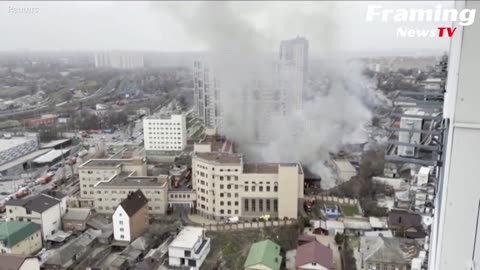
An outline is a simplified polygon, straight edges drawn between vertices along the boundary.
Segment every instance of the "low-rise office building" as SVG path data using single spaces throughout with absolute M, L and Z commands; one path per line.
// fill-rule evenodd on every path
M 257 218 L 268 213 L 271 217 L 286 218 L 297 218 L 299 198 L 303 198 L 304 176 L 301 165 L 284 163 L 254 163 L 250 164 L 244 163 L 243 154 L 233 153 L 233 144 L 221 136 L 208 136 L 198 144 L 195 144 L 192 160 L 192 185 L 197 194 L 197 204 L 196 209 L 199 214 L 208 218 L 221 220 L 234 216 L 238 216 L 242 218 Z
M 62 220 L 63 224 L 63 230 L 66 231 L 77 232 L 81 232 L 85 231 L 87 227 L 87 223 L 90 219 L 92 217 L 92 213 L 91 209 L 85 208 L 69 208 L 65 215 L 64 215 Z
M 39 251 L 42 247 L 42 237 L 41 226 L 35 223 L 23 221 L 6 221 L 0 223 L 0 253 L 4 253 L 26 255 L 30 255 L 35 253 Z
M 125 199 L 130 193 L 140 189 L 146 197 L 148 201 L 148 210 L 151 215 L 156 215 L 165 214 L 167 210 L 168 194 L 167 176 L 136 176 L 134 171 L 132 172 L 122 172 L 105 181 L 98 182 L 94 187 L 94 206 L 97 213 L 102 214 L 112 214 L 121 201 Z
M 176 267 L 188 267 L 193 270 L 199 269 L 210 251 L 210 238 L 205 237 L 205 228 L 188 226 L 183 228 L 180 232 L 168 247 L 169 266 Z
M 128 159 L 91 159 L 79 166 L 79 177 L 80 193 L 79 202 L 81 207 L 94 207 L 95 192 L 94 187 L 99 181 L 107 181 L 114 177 L 114 176 L 127 171 L 131 172 L 135 171 L 137 175 L 147 175 L 147 169 L 146 160 L 142 157 L 133 157 Z

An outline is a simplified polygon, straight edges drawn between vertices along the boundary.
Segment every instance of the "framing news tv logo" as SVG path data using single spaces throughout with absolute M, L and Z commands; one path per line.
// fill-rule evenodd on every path
M 473 24 L 475 20 L 476 10 L 474 9 L 464 9 L 460 10 L 454 9 L 445 9 L 440 5 L 433 9 L 386 9 L 379 5 L 369 5 L 367 10 L 366 17 L 366 22 L 373 22 L 377 21 L 386 23 L 392 21 L 397 23 L 408 22 L 412 23 L 413 22 L 442 22 L 451 24 L 457 22 L 462 26 L 468 26 Z M 397 28 L 397 37 L 436 37 L 440 38 L 445 37 L 452 37 L 455 33 L 457 27 L 443 26 L 435 29 L 411 29 L 404 27 Z

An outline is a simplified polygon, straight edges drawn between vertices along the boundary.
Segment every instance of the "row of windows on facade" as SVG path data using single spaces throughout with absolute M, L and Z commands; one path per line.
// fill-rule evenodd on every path
M 170 194 L 169 197 L 172 198 L 190 198 L 190 194 Z
M 244 208 L 246 212 L 250 211 L 254 212 L 257 211 L 256 206 L 256 201 L 258 201 L 258 211 L 262 212 L 263 211 L 271 212 L 271 204 L 270 199 L 244 199 Z M 276 212 L 278 211 L 278 200 L 274 198 L 273 203 L 273 211 Z M 265 202 L 265 211 L 264 208 L 264 200 Z M 250 200 L 251 204 L 248 204 Z
M 111 201 L 121 201 L 125 199 L 124 197 L 120 198 L 110 198 Z M 104 198 L 97 198 L 97 201 L 107 201 L 110 199 Z M 154 201 L 161 201 L 161 199 L 159 198 L 155 198 Z M 152 199 L 147 199 L 148 201 L 152 201 Z
M 165 146 L 151 145 L 150 148 L 157 149 L 168 149 L 177 150 L 181 150 L 181 146 Z
M 152 141 L 149 142 L 152 144 L 180 144 L 183 142 L 179 141 L 154 141 L 158 138 L 154 137 L 153 138 L 152 140 L 152 137 L 149 137 L 150 141 L 151 139 Z M 181 140 L 179 136 L 177 139 L 173 138 L 172 139 L 177 140 Z M 163 140 L 164 139 L 163 136 L 161 139 Z M 169 139 L 171 138 L 165 138 L 165 139 Z M 159 137 L 158 139 L 160 139 Z
M 153 121 L 152 122 L 148 122 L 148 125 L 180 125 L 180 123 L 176 122 L 175 123 L 169 122 Z
M 218 170 L 221 172 L 225 171 L 229 172 L 233 171 L 237 172 L 238 170 L 237 168 L 233 169 L 227 168 L 229 169 L 221 168 Z M 209 168 L 201 164 L 197 164 L 197 167 L 205 170 L 209 170 L 207 169 Z M 212 171 L 215 171 L 215 167 L 212 167 Z
M 97 206 L 99 207 L 95 207 L 99 210 L 104 210 L 102 209 L 109 210 L 115 210 L 116 206 L 111 206 L 113 207 L 108 206 L 102 207 L 104 206 Z M 153 210 L 154 209 L 158 210 L 162 208 L 158 206 L 157 206 L 153 208 L 152 207 L 148 207 L 149 210 Z
M 244 191 L 247 192 L 250 190 L 252 192 L 256 192 L 258 186 L 258 191 L 261 192 L 265 192 L 263 191 L 269 192 L 272 190 L 270 184 L 270 182 L 266 182 L 266 186 L 263 186 L 263 182 L 260 182 L 258 185 L 254 182 L 252 182 L 252 186 L 250 188 L 248 185 L 249 182 L 245 182 L 244 187 Z M 224 189 L 230 190 L 233 186 L 234 189 L 238 189 L 239 185 L 235 184 L 235 185 L 231 184 L 227 184 L 225 189 L 225 184 L 220 184 L 219 187 L 221 190 Z M 278 192 L 278 183 L 274 181 L 273 190 L 274 192 Z M 208 186 L 208 182 L 202 181 L 204 180 L 198 180 L 197 178 L 197 183 L 200 183 L 201 185 Z M 200 188 L 201 193 L 205 193 L 204 189 Z M 214 188 L 216 183 L 212 183 L 212 187 Z M 208 194 L 208 191 L 205 192 Z
M 181 132 L 148 132 L 148 135 L 181 135 Z
M 111 192 L 108 190 L 104 190 L 104 192 L 102 193 L 107 194 L 125 194 L 129 192 L 133 192 L 134 191 L 122 190 L 117 192 L 116 190 L 111 190 Z M 142 191 L 146 194 L 160 194 L 163 192 L 160 190 L 153 191 L 147 190 L 146 191 Z M 96 194 L 101 194 L 102 192 L 101 190 L 97 190 Z M 84 185 L 82 186 L 86 188 L 86 185 Z M 88 185 L 91 187 L 92 187 L 92 185 Z
M 95 171 L 96 174 L 106 173 L 110 173 L 113 174 L 117 171 L 112 170 L 110 171 L 102 171 L 99 170 Z M 87 170 L 87 174 L 93 174 L 95 172 L 93 171 L 89 170 L 88 172 Z M 81 172 L 83 172 L 82 170 Z
M 234 181 L 238 180 L 238 176 L 225 176 L 215 175 L 211 175 L 212 177 L 212 179 L 220 179 L 218 180 L 223 181 L 225 178 L 228 181 L 233 179 Z M 210 176 L 206 173 L 197 171 L 197 175 L 208 178 Z

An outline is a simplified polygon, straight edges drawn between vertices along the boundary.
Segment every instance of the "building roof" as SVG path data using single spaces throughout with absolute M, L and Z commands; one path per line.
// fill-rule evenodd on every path
M 185 226 L 180 232 L 168 247 L 187 248 L 193 248 L 195 244 L 203 235 L 204 229 L 201 227 Z
M 1 165 L 0 168 L 0 172 L 4 171 L 9 169 L 23 164 L 26 162 L 36 158 L 50 151 L 50 149 L 42 149 L 30 153 L 10 161 Z
M 391 226 L 397 226 L 405 228 L 413 228 L 422 227 L 422 217 L 418 214 L 405 211 L 397 210 L 393 210 L 389 212 L 388 217 L 388 225 Z
M 69 242 L 56 250 L 50 250 L 53 254 L 49 256 L 45 263 L 47 265 L 58 265 L 63 266 L 68 264 L 74 257 L 76 255 L 81 252 L 87 247 L 91 245 L 97 238 L 101 233 L 101 231 L 97 231 L 89 229 L 77 238 Z
M 68 208 L 67 211 L 63 217 L 64 220 L 86 221 L 87 221 L 88 218 L 91 212 L 91 209 L 87 208 Z
M 412 259 L 418 256 L 420 248 L 414 240 L 399 238 L 388 238 L 376 236 L 364 236 L 360 238 L 360 253 L 362 254 L 365 261 L 393 264 L 409 264 Z
M 273 270 L 277 270 L 280 269 L 282 258 L 280 255 L 280 246 L 270 240 L 265 240 L 260 242 L 254 243 L 251 247 L 244 265 L 245 268 L 250 267 L 256 265 L 264 265 L 268 267 Z
M 225 153 L 234 151 L 233 150 L 233 143 L 226 138 L 225 136 L 217 135 L 207 135 L 199 142 L 197 144 L 205 145 L 207 144 L 211 146 L 211 152 Z
M 41 149 L 46 148 L 53 148 L 57 146 L 61 145 L 67 142 L 71 141 L 71 139 L 61 139 L 57 140 L 54 140 L 47 143 L 44 143 L 40 144 L 40 147 Z
M 368 231 L 363 234 L 366 236 L 380 236 L 389 238 L 393 237 L 393 235 L 392 231 L 388 230 L 383 230 L 379 231 Z
M 66 197 L 67 195 L 59 191 L 53 190 L 44 190 L 46 191 L 42 191 L 41 194 L 55 198 L 59 200 L 60 200 Z
M 277 163 L 253 163 L 249 164 L 245 164 L 243 168 L 243 172 L 245 173 L 266 174 L 277 174 L 278 172 L 279 164 Z
M 356 170 L 354 166 L 347 160 L 333 160 L 337 168 L 337 170 L 344 172 L 349 172 L 356 173 Z
M 61 157 L 69 153 L 69 150 L 58 150 L 54 149 L 32 161 L 35 163 L 40 163 L 38 164 L 47 163 L 53 162 L 56 159 Z
M 11 247 L 22 241 L 26 238 L 33 234 L 41 229 L 40 225 L 35 223 L 20 221 L 6 221 L 0 223 L 0 241 L 2 241 L 6 247 Z
M 101 188 L 118 187 L 126 187 L 130 188 L 135 187 L 154 187 L 161 188 L 165 187 L 168 179 L 168 175 L 150 176 L 135 176 L 130 174 L 133 172 L 121 172 L 123 173 L 117 174 L 107 181 L 101 181 L 97 183 L 95 187 Z
M 148 203 L 148 200 L 140 189 L 138 189 L 138 190 L 127 195 L 127 198 L 124 199 L 120 204 L 120 205 L 130 218 Z
M 204 160 L 221 164 L 236 164 L 240 165 L 242 161 L 242 155 L 240 154 L 220 153 L 213 153 L 207 152 L 209 153 L 195 153 L 195 156 L 199 158 Z
M 369 220 L 356 218 L 345 218 L 344 221 L 344 227 L 345 229 L 358 230 L 371 230 L 372 228 L 370 224 Z
M 295 261 L 295 266 L 298 267 L 311 263 L 315 263 L 320 265 L 328 269 L 333 269 L 333 251 L 329 248 L 323 245 L 317 241 L 313 241 L 300 246 L 297 249 Z
M 129 163 L 130 163 L 135 159 L 91 159 L 81 165 L 80 168 L 93 167 L 116 167 L 122 164 Z
M 6 254 L 0 253 L 0 262 L 1 262 L 0 266 L 0 270 L 15 270 L 20 269 L 21 265 L 22 266 L 26 259 L 36 258 L 35 257 L 22 255 L 14 254 Z
M 0 139 L 0 152 L 21 145 L 30 141 L 34 140 L 34 138 L 32 137 L 13 137 L 9 139 Z
M 6 206 L 20 206 L 25 208 L 25 209 L 33 211 L 33 212 L 42 213 L 61 202 L 57 199 L 52 197 L 44 194 L 37 194 L 37 195 L 30 197 L 29 197 L 22 199 L 14 199 L 10 200 L 5 203 Z

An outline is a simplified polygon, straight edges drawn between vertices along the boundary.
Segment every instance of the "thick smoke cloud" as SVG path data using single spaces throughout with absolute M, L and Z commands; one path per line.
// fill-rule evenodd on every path
M 273 77 L 273 50 L 280 41 L 269 39 L 270 35 L 257 30 L 235 10 L 231 3 L 221 2 L 199 2 L 194 10 L 181 10 L 172 6 L 172 10 L 183 23 L 186 30 L 194 37 L 206 44 L 210 52 L 208 61 L 213 72 L 220 83 L 220 99 L 224 117 L 223 121 L 224 133 L 238 144 L 249 160 L 269 162 L 299 162 L 309 167 L 311 171 L 323 177 L 322 186 L 327 189 L 334 185 L 332 173 L 325 163 L 329 158 L 329 153 L 336 153 L 344 144 L 363 143 L 367 140 L 363 125 L 371 119 L 371 114 L 365 103 L 369 94 L 363 87 L 359 69 L 351 65 L 347 66 L 345 61 L 335 56 L 335 33 L 333 19 L 336 7 L 331 3 L 325 4 L 324 13 L 314 14 L 308 12 L 292 13 L 290 17 L 293 21 L 271 22 L 286 28 L 299 24 L 298 20 L 304 20 L 303 31 L 307 38 L 313 37 L 310 41 L 311 51 L 316 51 L 329 56 L 322 64 L 323 74 L 311 74 L 312 79 L 306 84 L 308 98 L 304 102 L 302 111 L 293 112 L 288 115 L 271 119 L 269 123 L 274 135 L 269 142 L 261 145 L 252 145 L 255 135 L 255 128 L 264 117 L 261 103 L 244 101 L 245 90 L 254 82 L 275 85 Z

